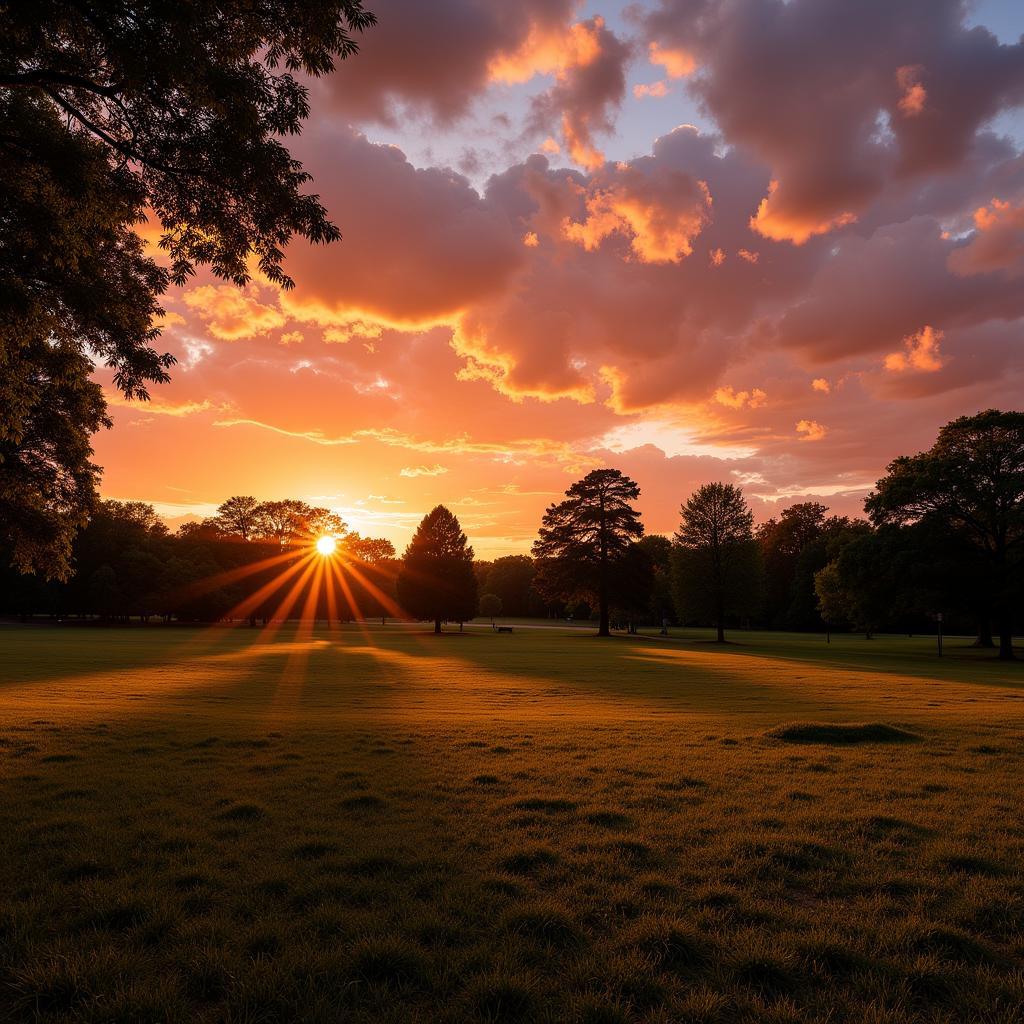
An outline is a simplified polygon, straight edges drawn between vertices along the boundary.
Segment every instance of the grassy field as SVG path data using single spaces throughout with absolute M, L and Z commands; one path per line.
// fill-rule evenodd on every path
M 698 636 L 613 638 L 547 630 L 432 636 L 416 628 L 0 629 L 0 1019 L 60 1021 L 645 1022 L 970 1022 L 1001 1024 L 1024 1021 L 1024 665 L 1004 665 L 954 639 L 939 662 L 932 638 L 832 638 L 740 633 L 723 649 Z

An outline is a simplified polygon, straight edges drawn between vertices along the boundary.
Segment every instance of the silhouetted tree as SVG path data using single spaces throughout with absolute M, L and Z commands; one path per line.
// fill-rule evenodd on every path
M 434 621 L 434 633 L 441 633 L 441 621 L 450 620 L 462 622 L 473 618 L 477 609 L 477 586 L 473 568 L 473 550 L 469 545 L 457 519 L 445 506 L 439 505 L 424 517 L 405 551 L 397 588 L 399 602 L 408 613 L 417 619 Z
M 900 524 L 928 521 L 946 529 L 950 535 L 968 538 L 984 571 L 999 630 L 999 658 L 1013 659 L 1012 641 L 1015 603 L 1020 600 L 1024 565 L 1024 413 L 991 410 L 957 419 L 942 428 L 934 445 L 928 451 L 895 459 L 864 504 L 873 522 Z
M 350 556 L 367 563 L 382 563 L 395 558 L 395 548 L 391 541 L 383 538 L 363 537 L 356 531 L 343 536 L 343 549 Z
M 92 462 L 91 434 L 108 423 L 101 387 L 90 379 L 93 356 L 114 369 L 113 385 L 130 399 L 146 399 L 148 384 L 166 381 L 173 357 L 156 351 L 158 299 L 170 281 L 181 284 L 202 264 L 222 278 L 245 284 L 254 263 L 265 277 L 287 288 L 292 283 L 282 269 L 284 247 L 293 235 L 324 243 L 340 237 L 317 198 L 302 191 L 309 177 L 280 141 L 299 130 L 309 112 L 308 91 L 299 76 L 319 77 L 356 49 L 352 34 L 374 23 L 358 0 L 280 1 L 227 5 L 206 0 L 185 4 L 156 0 L 84 4 L 42 1 L 0 6 L 0 178 L 4 183 L 0 240 L 0 539 L 17 568 L 63 579 L 70 575 L 70 544 L 95 504 L 98 469 Z M 134 229 L 148 214 L 164 229 L 161 244 L 171 264 L 166 270 L 147 255 Z
M 511 555 L 501 557 L 490 563 L 482 589 L 499 597 L 505 614 L 513 616 L 524 617 L 544 613 L 544 602 L 533 586 L 536 569 L 534 559 L 527 555 Z
M 791 627 L 790 609 L 795 596 L 793 592 L 800 557 L 804 549 L 825 532 L 827 507 L 817 502 L 805 502 L 796 504 L 782 511 L 778 518 L 772 517 L 757 528 L 756 537 L 761 548 L 765 576 L 764 613 L 767 623 L 774 628 Z
M 597 605 L 599 613 L 599 636 L 610 636 L 609 611 L 615 587 L 614 575 L 617 566 L 631 545 L 643 532 L 640 515 L 630 504 L 640 496 L 639 486 L 618 470 L 598 468 L 566 490 L 566 499 L 548 507 L 532 552 L 540 562 L 537 580 L 539 588 L 547 597 L 569 601 L 582 599 Z
M 637 541 L 637 546 L 645 552 L 650 565 L 650 578 L 646 606 L 647 614 L 653 624 L 660 626 L 664 620 L 674 618 L 674 605 L 672 589 L 672 541 L 668 537 L 657 534 L 649 534 Z
M 861 522 L 836 538 L 830 549 L 831 560 L 815 574 L 815 587 L 820 615 L 829 626 L 836 628 L 850 628 L 863 632 L 869 639 L 880 627 L 894 607 L 895 596 L 892 590 L 892 578 L 875 534 L 867 523 Z
M 725 621 L 728 616 L 754 614 L 760 602 L 761 578 L 760 552 L 753 536 L 753 516 L 739 488 L 731 484 L 709 483 L 700 487 L 681 507 L 681 525 L 675 536 L 674 587 L 677 609 L 681 619 L 707 615 L 716 626 L 718 643 L 725 642 Z
M 492 623 L 495 617 L 501 614 L 503 605 L 501 598 L 494 594 L 487 593 L 480 596 L 479 607 L 479 611 L 481 615 L 490 619 Z
M 251 496 L 235 496 L 228 499 L 218 507 L 214 522 L 223 535 L 237 537 L 244 541 L 248 541 L 260 535 L 264 524 L 264 519 L 261 503 Z

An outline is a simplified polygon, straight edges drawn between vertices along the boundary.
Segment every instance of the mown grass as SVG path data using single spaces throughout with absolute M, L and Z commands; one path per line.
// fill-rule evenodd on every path
M 957 644 L 941 664 L 922 640 L 836 638 L 825 655 L 803 638 L 746 634 L 735 648 L 644 637 L 607 640 L 547 631 L 436 637 L 397 627 L 365 631 L 352 626 L 329 631 L 4 629 L 0 641 L 0 1017 L 21 1021 L 221 1021 L 876 1022 L 1015 1022 L 1024 1019 L 1024 810 L 1024 671 Z

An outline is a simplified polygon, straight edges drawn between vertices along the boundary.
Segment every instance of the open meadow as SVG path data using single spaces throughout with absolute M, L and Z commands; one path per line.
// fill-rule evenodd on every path
M 582 631 L 524 630 L 500 636 L 478 628 L 436 637 L 417 627 L 3 628 L 0 632 L 0 1019 L 21 1021 L 615 1022 L 1018 1022 L 1024 1019 L 1024 670 L 952 638 L 939 662 L 933 639 L 738 634 L 723 648 L 699 634 L 598 639 Z

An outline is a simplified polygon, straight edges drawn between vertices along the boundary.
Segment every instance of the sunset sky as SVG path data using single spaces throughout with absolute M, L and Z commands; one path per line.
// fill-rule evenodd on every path
M 739 482 L 761 520 L 796 501 L 814 499 L 851 514 L 892 457 L 927 447 L 944 421 L 989 407 L 1022 408 L 1024 382 L 1024 5 L 1018 0 L 654 0 L 648 3 L 576 3 L 569 0 L 367 0 L 381 22 L 332 77 L 312 84 L 313 113 L 302 136 L 290 144 L 345 238 L 328 248 L 292 245 L 286 268 L 297 284 L 288 294 L 258 279 L 243 291 L 206 275 L 166 295 L 163 346 L 179 358 L 172 380 L 143 405 L 118 399 L 103 371 L 115 425 L 95 438 L 105 497 L 150 501 L 171 524 L 208 515 L 227 496 L 294 497 L 336 509 L 352 528 L 404 545 L 422 514 L 441 501 L 457 514 L 481 558 L 528 551 L 545 506 L 588 469 L 612 464 L 638 481 L 647 531 L 672 532 L 681 502 L 702 481 Z

